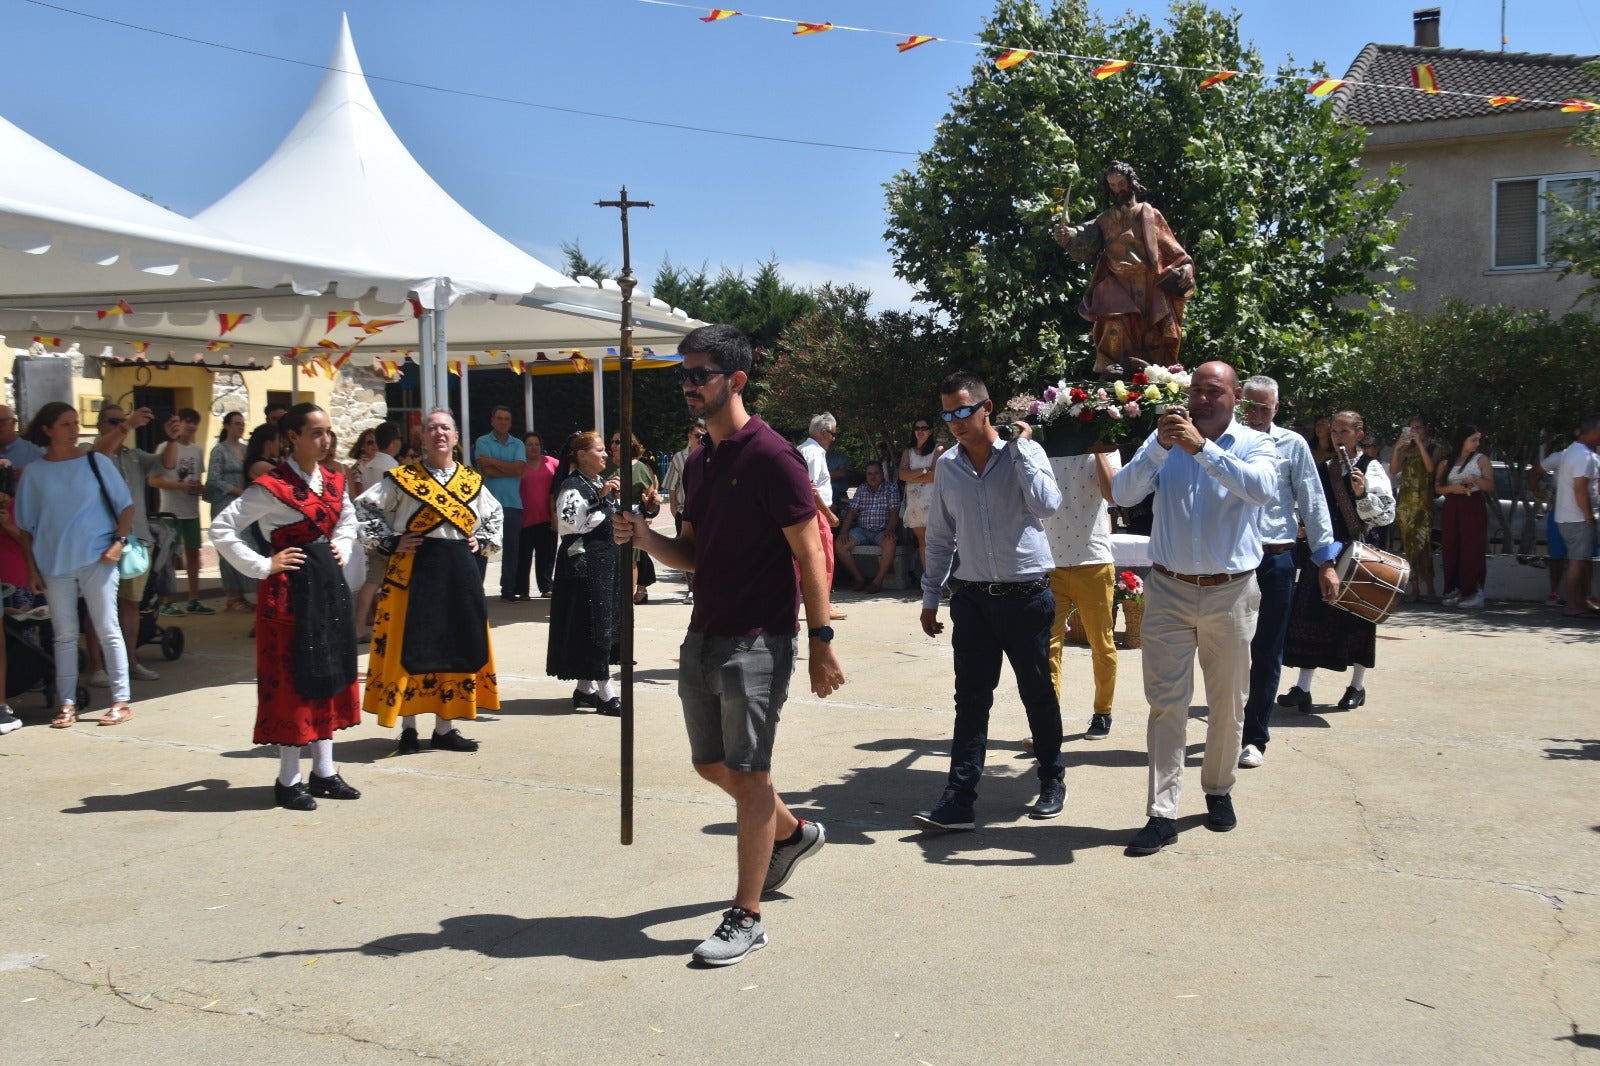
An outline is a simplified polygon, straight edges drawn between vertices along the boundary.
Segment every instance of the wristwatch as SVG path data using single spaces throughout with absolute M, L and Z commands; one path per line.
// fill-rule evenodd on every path
M 811 639 L 819 639 L 825 642 L 831 642 L 834 637 L 834 629 L 830 626 L 825 625 L 823 626 L 809 628 L 807 636 Z
M 129 539 L 126 535 L 122 536 L 114 537 L 115 541 L 125 546 L 127 545 Z

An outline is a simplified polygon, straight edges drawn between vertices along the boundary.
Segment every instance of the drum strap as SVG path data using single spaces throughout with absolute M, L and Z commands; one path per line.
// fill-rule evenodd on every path
M 1329 471 L 1329 478 L 1334 488 L 1335 500 L 1352 540 L 1359 540 L 1367 529 L 1367 524 L 1360 520 L 1357 514 L 1347 475 L 1338 471 L 1341 464 L 1334 460 L 1330 460 Z

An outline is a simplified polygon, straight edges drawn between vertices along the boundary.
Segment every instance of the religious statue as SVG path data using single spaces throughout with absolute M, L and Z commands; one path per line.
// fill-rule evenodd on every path
M 1090 222 L 1075 227 L 1062 220 L 1054 227 L 1054 238 L 1076 261 L 1096 263 L 1091 283 L 1080 304 L 1079 313 L 1092 323 L 1096 354 L 1095 373 L 1107 376 L 1130 374 L 1152 364 L 1166 366 L 1178 363 L 1184 304 L 1196 287 L 1192 259 L 1179 243 L 1160 211 L 1142 199 L 1147 193 L 1130 164 L 1115 161 L 1106 168 L 1099 185 L 1112 205 Z

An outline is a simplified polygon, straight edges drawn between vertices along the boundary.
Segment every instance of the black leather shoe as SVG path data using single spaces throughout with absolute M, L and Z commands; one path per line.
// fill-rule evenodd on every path
M 1126 849 L 1126 853 L 1131 856 L 1142 856 L 1154 854 L 1177 840 L 1178 834 L 1175 819 L 1156 816 L 1151 816 L 1145 827 L 1137 833 Z
M 1028 813 L 1031 819 L 1049 819 L 1057 817 L 1062 813 L 1066 792 L 1064 781 L 1054 779 L 1041 782 L 1039 798 Z
M 1297 709 L 1302 713 L 1310 713 L 1312 705 L 1311 696 L 1307 690 L 1294 686 L 1287 692 L 1279 696 L 1276 701 L 1278 706 Z
M 313 811 L 317 809 L 317 804 L 305 782 L 301 781 L 291 786 L 285 786 L 279 782 L 274 782 L 274 792 L 276 805 L 281 808 L 300 811 Z
M 597 708 L 600 714 L 604 716 L 620 717 L 622 712 L 621 700 L 619 696 L 615 696 L 610 699 L 599 704 Z
M 1364 705 L 1366 697 L 1365 689 L 1348 686 L 1336 707 L 1341 710 L 1350 710 L 1358 708 Z
M 1206 795 L 1206 803 L 1208 812 L 1205 824 L 1208 829 L 1218 832 L 1229 832 L 1237 826 L 1237 819 L 1229 795 Z
M 1085 739 L 1103 739 L 1109 736 L 1111 728 L 1111 716 L 1104 714 L 1093 714 L 1085 735 Z
M 408 728 L 401 731 L 396 751 L 397 755 L 406 755 L 419 753 L 421 748 L 416 729 Z
M 434 734 L 430 742 L 433 749 L 468 753 L 479 751 L 479 742 L 466 738 L 458 729 L 453 729 L 443 734 Z
M 597 694 L 592 692 L 586 693 L 574 688 L 572 695 L 572 701 L 575 712 L 587 707 L 600 710 L 601 702 Z
M 312 796 L 320 798 L 342 800 L 352 800 L 359 799 L 361 795 L 360 791 L 346 783 L 338 773 L 323 778 L 314 773 L 309 776 L 309 791 Z

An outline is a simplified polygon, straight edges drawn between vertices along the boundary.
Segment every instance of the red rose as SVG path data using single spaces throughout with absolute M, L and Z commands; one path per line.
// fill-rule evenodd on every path
M 1149 382 L 1148 376 L 1142 372 L 1137 372 L 1132 375 L 1132 385 L 1140 387 L 1146 386 Z
M 1085 423 L 1093 421 L 1095 416 L 1093 409 L 1086 407 L 1078 413 L 1078 420 Z
M 1069 401 L 1074 404 L 1087 401 L 1087 394 L 1084 390 L 1074 387 L 1069 390 Z

